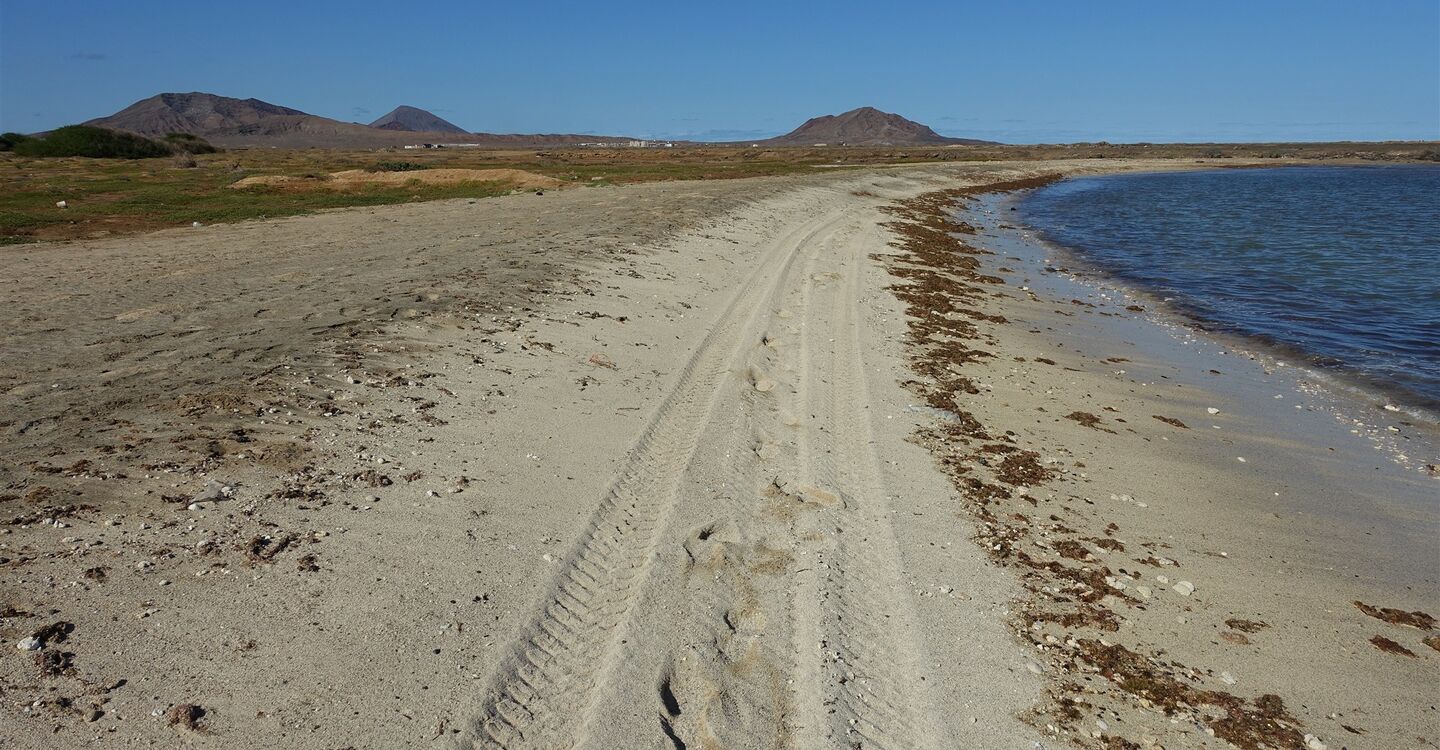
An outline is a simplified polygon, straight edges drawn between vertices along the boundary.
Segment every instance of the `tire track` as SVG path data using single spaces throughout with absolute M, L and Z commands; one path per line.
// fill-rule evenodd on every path
M 837 211 L 806 221 L 771 246 L 757 268 L 737 292 L 683 370 L 674 389 L 658 409 L 601 502 L 581 539 L 566 560 L 528 625 L 522 629 L 492 678 L 478 713 L 459 742 L 466 748 L 571 748 L 582 738 L 598 688 L 614 665 L 616 643 L 643 588 L 658 533 L 674 508 L 678 487 L 738 354 L 759 335 L 755 323 L 782 286 L 801 248 L 841 217 Z
M 832 490 L 840 500 L 834 510 L 817 518 L 817 527 L 835 530 L 829 546 L 818 549 L 816 574 L 802 579 L 797 590 L 797 669 L 821 695 L 808 697 L 809 710 L 804 712 L 812 747 L 917 748 L 935 747 L 934 722 L 918 679 L 917 649 L 910 637 L 913 618 L 905 598 L 898 549 L 890 523 L 868 416 L 862 411 L 868 403 L 859 333 L 859 279 L 866 243 L 859 237 L 841 245 L 841 254 L 815 266 L 840 266 L 840 273 L 810 274 L 807 283 L 807 317 L 803 339 L 806 402 L 816 421 L 801 451 L 802 479 Z

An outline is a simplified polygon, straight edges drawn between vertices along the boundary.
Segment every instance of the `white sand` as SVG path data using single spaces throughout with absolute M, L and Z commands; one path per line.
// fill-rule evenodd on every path
M 1027 747 L 1056 742 L 1030 713 L 1047 705 L 1056 667 L 1011 630 L 1013 604 L 1029 596 L 1012 570 L 990 564 L 957 491 L 911 434 L 928 418 L 912 410 L 902 305 L 885 289 L 895 281 L 872 255 L 893 253 L 881 206 L 931 190 L 1047 171 L 1097 168 L 1090 163 L 877 169 L 790 179 L 660 184 L 333 212 L 321 216 L 12 251 L 2 298 L 21 314 L 4 343 L 6 466 L 6 533 L 3 638 L 0 738 L 8 746 L 387 747 L 475 746 L 625 748 Z M 45 650 L 72 653 L 71 670 L 48 677 L 10 644 L 52 620 L 75 625 Z M 1079 403 L 1080 378 L 1037 377 L 985 417 L 1057 390 Z M 211 479 L 237 484 L 234 497 L 189 511 L 186 502 Z M 169 726 L 163 714 L 182 702 L 204 707 L 200 731 Z

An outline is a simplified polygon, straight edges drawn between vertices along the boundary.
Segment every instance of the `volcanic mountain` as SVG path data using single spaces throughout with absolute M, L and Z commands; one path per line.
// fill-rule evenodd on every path
M 202 135 L 256 124 L 269 117 L 286 116 L 310 116 L 298 110 L 271 104 L 253 98 L 243 100 L 203 93 L 163 93 L 141 100 L 110 116 L 90 120 L 83 124 L 133 132 L 150 136 L 161 136 L 171 133 L 186 133 Z
M 940 136 L 929 127 L 895 114 L 883 112 L 872 107 L 862 107 L 837 115 L 828 115 L 812 118 L 788 134 L 761 141 L 765 145 L 785 146 L 838 145 L 953 145 L 994 143 L 988 141 Z
M 253 99 L 240 99 L 199 92 L 185 93 L 164 93 L 140 101 L 112 115 L 91 120 L 84 124 L 154 136 L 178 132 L 196 134 L 222 147 L 259 146 L 286 148 L 385 148 L 422 143 L 473 143 L 496 148 L 520 148 L 566 145 L 592 141 L 625 142 L 628 138 L 591 135 L 551 134 L 471 134 L 425 111 L 403 106 L 378 121 L 376 127 L 339 121 Z M 409 128 L 398 129 L 385 122 L 388 118 Z M 416 127 L 445 127 L 442 131 L 412 129 Z
M 448 133 L 468 133 L 465 130 L 425 110 L 405 105 L 401 105 L 382 117 L 369 124 L 369 127 L 388 130 L 415 132 Z

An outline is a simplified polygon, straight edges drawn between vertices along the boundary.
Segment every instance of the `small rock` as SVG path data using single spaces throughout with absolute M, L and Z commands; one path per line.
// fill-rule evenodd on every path
M 1171 588 L 1182 596 L 1190 596 L 1195 590 L 1195 586 L 1190 581 L 1181 580 Z
M 198 228 L 202 226 L 202 223 L 198 221 L 193 221 L 192 223 L 192 227 L 194 228 Z
M 1218 414 L 1220 410 L 1214 407 L 1208 407 L 1206 411 L 1208 414 L 1213 415 Z
M 41 649 L 43 645 L 40 640 L 32 636 L 29 636 L 19 641 L 16 645 L 17 650 L 26 651 L 36 651 Z
M 1032 661 L 1026 664 L 1026 668 L 1031 672 L 1038 675 L 1044 673 L 1044 668 L 1036 662 Z
M 1305 745 L 1308 750 L 1328 750 L 1328 746 L 1316 736 L 1312 734 L 1305 734 L 1304 739 Z
M 1246 463 L 1248 461 L 1243 457 L 1237 457 L 1237 460 L 1242 463 Z
M 1226 685 L 1234 685 L 1237 683 L 1237 679 L 1229 671 L 1221 671 L 1220 678 Z
M 64 200 L 60 200 L 55 204 L 57 208 L 64 209 L 68 208 L 68 202 Z
M 214 480 L 210 480 L 202 490 L 191 498 L 193 504 L 218 501 L 231 498 L 236 493 L 233 485 Z
M 1149 600 L 1153 593 L 1151 587 L 1140 585 L 1135 587 L 1136 593 L 1143 599 Z

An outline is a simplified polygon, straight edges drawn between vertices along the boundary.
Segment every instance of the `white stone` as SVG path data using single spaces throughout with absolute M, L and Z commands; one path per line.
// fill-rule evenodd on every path
M 1190 596 L 1195 590 L 1194 584 L 1188 581 L 1182 580 L 1173 585 L 1172 589 L 1183 596 Z
M 17 650 L 26 651 L 34 651 L 42 649 L 42 644 L 37 638 L 30 636 L 19 641 L 16 645 Z

